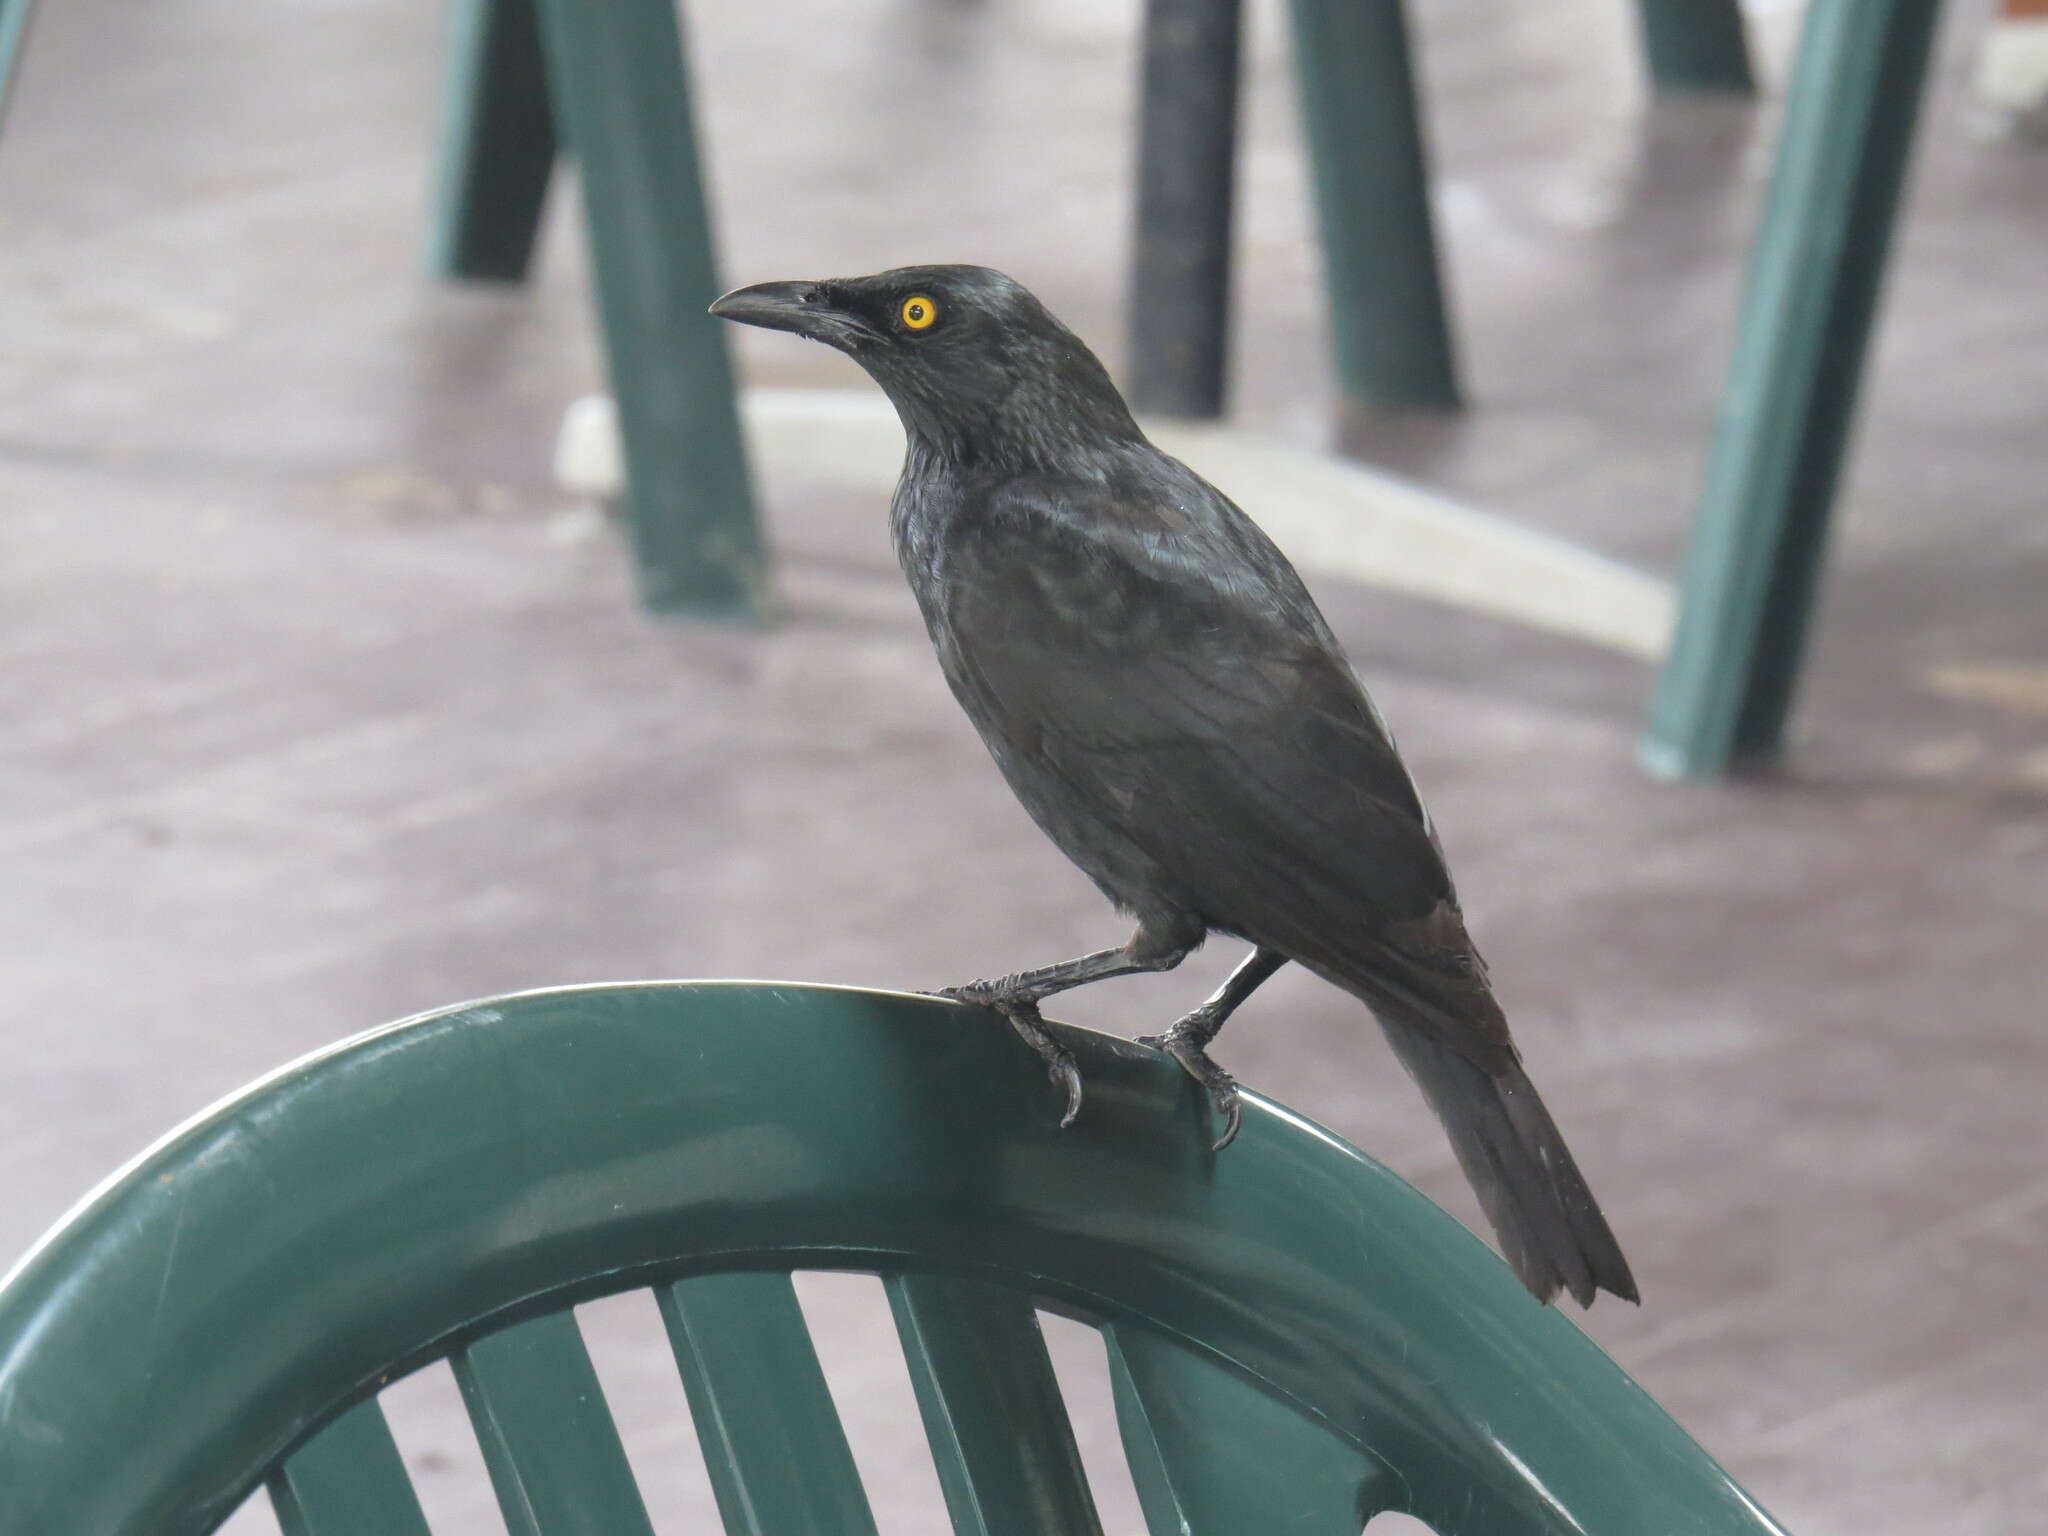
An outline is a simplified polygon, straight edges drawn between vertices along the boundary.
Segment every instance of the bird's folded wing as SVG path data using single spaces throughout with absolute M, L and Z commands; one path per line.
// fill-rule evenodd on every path
M 1191 886 L 1274 937 L 1293 935 L 1309 952 L 1429 922 L 1452 891 L 1424 811 L 1387 734 L 1291 568 L 1239 512 L 1223 526 L 1174 508 L 1180 524 L 1086 486 L 1001 505 L 948 559 L 950 669 L 979 696 L 980 712 L 1009 748 L 1056 774 Z

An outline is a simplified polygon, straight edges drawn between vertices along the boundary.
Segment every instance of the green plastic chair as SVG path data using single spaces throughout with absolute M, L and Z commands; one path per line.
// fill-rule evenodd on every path
M 1405 1509 L 1446 1535 L 1755 1536 L 1780 1529 L 1565 1317 L 1534 1303 L 1490 1250 L 1417 1192 L 1329 1134 L 1252 1094 L 1237 1145 L 1211 1153 L 1203 1103 L 1171 1062 L 1120 1040 L 1063 1028 L 1091 1083 L 1087 1110 L 1067 1133 L 1035 1057 L 995 1017 L 929 998 L 790 985 L 663 982 L 561 989 L 473 1003 L 374 1030 L 278 1071 L 180 1128 L 96 1191 L 0 1283 L 0 1530 L 32 1536 L 203 1536 L 264 1485 L 289 1536 L 421 1536 L 427 1528 L 375 1396 L 390 1379 L 444 1357 L 452 1363 L 513 1536 L 645 1536 L 649 1521 L 569 1307 L 597 1295 L 651 1286 L 665 1316 L 727 1532 L 869 1536 L 876 1528 L 791 1288 L 792 1269 L 840 1269 L 884 1275 L 955 1531 L 993 1536 L 1100 1531 L 1033 1310 L 1046 1307 L 1103 1329 L 1127 1459 L 1152 1536 L 1353 1536 L 1375 1511 Z
M 1863 362 L 1874 324 L 1925 82 L 1938 37 L 1941 0 L 1809 0 L 1762 217 L 1752 250 L 1738 327 L 1683 568 L 1675 633 L 1656 686 L 1640 754 L 1646 768 L 1663 777 L 1702 777 L 1775 760 L 1782 752 L 1820 579 L 1838 481 L 1849 449 Z
M 705 310 L 721 291 L 695 128 L 688 66 L 676 0 L 456 0 L 430 268 L 447 277 L 516 282 L 527 272 L 561 136 L 576 155 L 595 292 L 628 473 L 625 503 L 640 597 L 651 613 L 730 619 L 762 618 L 768 609 L 768 558 L 755 511 L 724 327 Z
M 0 124 L 4 124 L 8 108 L 12 99 L 12 85 L 24 47 L 33 9 L 32 0 L 0 0 Z
M 1297 98 L 1316 205 L 1337 389 L 1346 403 L 1361 408 L 1457 408 L 1462 397 L 1431 205 L 1426 137 L 1404 0 L 1289 0 Z M 1137 205 L 1129 286 L 1128 397 L 1140 412 L 1209 419 L 1224 413 L 1242 0 L 1146 0 L 1137 164 Z M 1754 89 L 1740 0 L 1637 0 L 1648 72 L 1657 89 L 1750 94 Z

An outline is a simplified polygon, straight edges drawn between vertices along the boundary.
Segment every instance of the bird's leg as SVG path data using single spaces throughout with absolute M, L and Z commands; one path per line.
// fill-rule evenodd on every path
M 1082 1082 L 1073 1056 L 1048 1033 L 1037 1005 L 1043 998 L 1091 982 L 1129 974 L 1168 970 L 1179 964 L 1206 935 L 1201 925 L 1184 922 L 1156 923 L 1143 921 L 1127 945 L 994 980 L 982 980 L 942 990 L 935 995 L 991 1008 L 1006 1017 L 1016 1032 L 1048 1063 L 1048 1076 L 1067 1091 L 1067 1107 L 1060 1122 L 1063 1128 L 1073 1123 L 1082 1103 Z
M 1000 1008 L 1007 1004 L 1036 1004 L 1057 993 L 1100 980 L 1137 973 L 1171 970 L 1202 941 L 1203 928 L 1142 922 L 1128 944 L 993 980 L 980 980 L 940 990 L 937 995 L 960 1001 Z
M 1284 954 L 1261 947 L 1239 965 L 1213 995 L 1158 1036 L 1141 1037 L 1140 1042 L 1173 1055 L 1185 1071 L 1208 1091 L 1214 1110 L 1226 1116 L 1226 1127 L 1213 1146 L 1219 1152 L 1234 1142 L 1240 1127 L 1242 1114 L 1237 1085 L 1233 1077 L 1207 1056 L 1205 1049 L 1234 1011 L 1288 960 Z
M 1034 1005 L 1053 994 L 1096 981 L 1153 968 L 1134 964 L 1126 947 L 1118 947 L 998 978 L 978 980 L 940 990 L 937 995 L 959 1001 L 989 1006 Z

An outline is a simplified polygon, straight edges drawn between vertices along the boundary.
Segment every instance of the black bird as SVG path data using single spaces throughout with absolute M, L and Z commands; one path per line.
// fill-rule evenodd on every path
M 894 542 L 950 685 L 1014 791 L 1041 828 L 1138 926 L 1126 945 L 945 993 L 1002 1011 L 1068 1091 L 1067 1124 L 1081 1104 L 1075 1061 L 1042 1027 L 1040 1000 L 1084 982 L 1173 967 L 1217 930 L 1256 948 L 1216 994 L 1147 1043 L 1174 1055 L 1227 1119 L 1218 1149 L 1237 1134 L 1237 1085 L 1205 1050 L 1233 1009 L 1290 959 L 1365 1001 L 1441 1119 L 1516 1273 L 1542 1301 L 1564 1289 L 1586 1306 L 1599 1288 L 1635 1301 L 1638 1291 L 1617 1242 L 1524 1069 L 1467 928 L 1430 819 L 1385 727 L 1295 570 L 1260 529 L 1220 492 L 1146 440 L 1103 366 L 1081 341 L 1012 278 L 982 267 L 937 264 L 850 279 L 762 283 L 719 298 L 712 314 L 821 341 L 860 362 L 895 404 L 907 434 L 907 458 L 891 510 Z

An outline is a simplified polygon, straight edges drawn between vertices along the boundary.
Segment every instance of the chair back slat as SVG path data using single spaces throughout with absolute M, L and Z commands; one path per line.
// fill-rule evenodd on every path
M 702 1452 L 728 1536 L 875 1536 L 876 1530 L 862 1484 L 789 1276 L 780 1272 L 703 1275 L 657 1288 L 657 1298 L 681 1372 Z
M 283 1536 L 430 1536 L 429 1527 L 381 1408 L 373 1397 L 342 1414 L 287 1460 L 269 1481 L 268 1491 Z
M 1400 1484 L 1390 1469 L 1307 1416 L 1247 1383 L 1211 1360 L 1149 1329 L 1113 1324 L 1105 1329 L 1113 1393 L 1127 1460 L 1151 1536 L 1236 1536 L 1254 1530 L 1277 1536 L 1356 1536 L 1371 1516 L 1396 1505 Z
M 889 1276 L 886 1286 L 956 1536 L 1100 1536 L 1100 1526 L 1062 1399 L 1031 1300 L 1019 1291 L 952 1277 L 915 1273 Z
M 451 1358 L 510 1536 L 652 1536 L 652 1529 L 613 1420 L 572 1312 L 562 1311 L 524 1322 L 479 1339 Z

